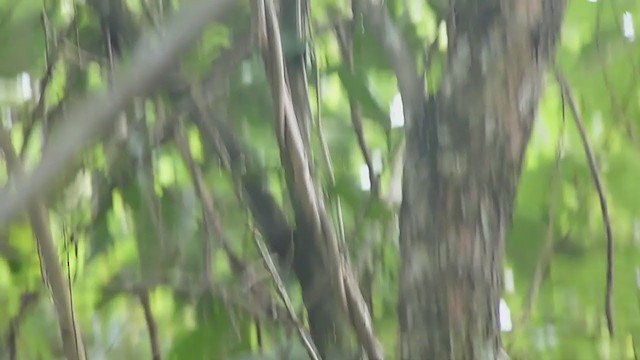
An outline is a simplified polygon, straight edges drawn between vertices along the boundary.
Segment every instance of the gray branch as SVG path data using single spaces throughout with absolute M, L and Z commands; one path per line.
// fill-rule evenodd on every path
M 235 4 L 240 2 L 229 0 L 203 0 L 185 5 L 184 9 L 175 15 L 164 30 L 159 33 L 145 35 L 135 52 L 130 65 L 115 74 L 112 89 L 99 91 L 88 96 L 70 109 L 68 118 L 52 136 L 49 146 L 44 150 L 42 159 L 31 175 L 25 175 L 15 179 L 15 192 L 7 186 L 0 192 L 0 227 L 5 226 L 23 206 L 32 202 L 37 197 L 45 194 L 53 188 L 55 181 L 86 147 L 95 142 L 95 138 L 107 132 L 115 118 L 134 97 L 145 95 L 154 89 L 167 71 L 177 64 L 180 57 L 195 43 L 205 26 L 212 21 L 219 19 Z

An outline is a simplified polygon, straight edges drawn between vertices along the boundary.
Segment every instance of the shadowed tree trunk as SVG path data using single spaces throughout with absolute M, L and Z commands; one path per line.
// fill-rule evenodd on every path
M 439 91 L 424 102 L 423 109 L 408 109 L 405 101 L 407 148 L 404 173 L 400 239 L 402 261 L 399 310 L 401 334 L 401 358 L 406 360 L 425 359 L 502 359 L 499 317 L 499 304 L 502 288 L 502 261 L 505 235 L 509 226 L 524 153 L 529 139 L 544 81 L 544 74 L 552 59 L 565 5 L 563 0 L 458 0 L 448 22 L 449 60 Z

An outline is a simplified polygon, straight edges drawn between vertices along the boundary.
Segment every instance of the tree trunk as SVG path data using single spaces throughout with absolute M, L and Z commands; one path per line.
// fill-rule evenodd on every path
M 499 304 L 502 287 L 502 261 L 505 235 L 510 224 L 516 189 L 543 85 L 545 70 L 552 59 L 565 5 L 564 0 L 458 0 L 448 22 L 449 60 L 439 91 L 425 102 L 424 111 L 406 113 L 425 113 L 424 117 L 409 119 L 406 131 L 407 146 L 403 184 L 403 200 L 401 210 L 400 244 L 402 261 L 399 309 L 401 334 L 400 345 L 401 358 L 409 360 L 422 359 L 499 359 L 501 351 Z

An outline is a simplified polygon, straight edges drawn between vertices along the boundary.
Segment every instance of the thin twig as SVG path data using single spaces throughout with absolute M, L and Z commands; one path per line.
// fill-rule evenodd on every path
M 354 129 L 360 150 L 367 166 L 372 196 L 378 196 L 379 192 L 379 177 L 376 176 L 370 150 L 366 142 L 363 129 L 364 129 L 361 110 L 359 105 L 353 95 L 349 93 L 348 98 L 352 125 Z M 348 67 L 350 72 L 354 74 L 353 49 L 352 28 L 354 24 L 350 24 L 349 29 L 345 29 L 346 24 L 336 28 L 337 37 L 342 56 Z
M 327 260 L 334 264 L 342 262 L 338 243 L 333 230 L 325 232 L 323 227 L 331 226 L 330 222 L 326 221 L 327 216 L 323 209 L 319 209 L 321 199 L 317 192 L 309 169 L 308 156 L 305 151 L 303 140 L 291 99 L 290 92 L 285 79 L 286 74 L 278 23 L 274 6 L 270 0 L 258 1 L 260 7 L 258 11 L 259 21 L 261 28 L 259 32 L 259 40 L 267 73 L 270 77 L 272 89 L 272 95 L 276 110 L 275 122 L 276 134 L 283 163 L 294 179 L 294 191 L 303 205 L 302 211 L 313 227 L 314 239 L 323 253 L 322 258 Z M 341 303 L 346 311 L 346 304 L 342 272 L 342 264 L 328 267 L 341 299 Z M 326 239 L 324 233 L 332 238 Z
M 65 278 L 58 255 L 58 250 L 53 240 L 50 228 L 47 209 L 40 200 L 36 198 L 36 201 L 28 206 L 28 211 L 32 229 L 35 235 L 37 247 L 40 255 L 40 267 L 43 278 L 49 283 L 58 320 L 65 356 L 70 360 L 85 360 L 84 349 L 79 329 L 75 318 L 70 296 L 70 285 Z M 0 149 L 4 154 L 7 170 L 11 177 L 10 181 L 18 188 L 16 181 L 22 176 L 23 168 L 11 141 L 10 134 L 4 129 L 0 127 Z
M 337 291 L 342 307 L 348 314 L 360 343 L 366 350 L 369 359 L 374 360 L 384 359 L 382 348 L 373 331 L 370 315 L 363 297 L 348 261 L 348 257 L 341 251 L 336 234 L 326 210 L 322 196 L 317 192 L 308 163 L 308 155 L 304 150 L 302 136 L 298 125 L 289 90 L 285 78 L 285 67 L 277 17 L 273 2 L 269 0 L 258 1 L 257 9 L 259 40 L 265 66 L 272 89 L 272 95 L 276 110 L 275 125 L 280 152 L 285 168 L 293 178 L 293 191 L 302 205 L 303 214 L 312 226 L 314 240 L 321 250 L 319 256 L 326 261 L 330 278 Z
M 320 360 L 321 358 L 312 339 L 297 317 L 294 307 L 287 292 L 286 288 L 278 272 L 274 262 L 264 242 L 257 231 L 254 231 L 253 237 L 254 241 L 271 276 L 276 286 L 277 291 L 286 308 L 288 314 L 291 320 L 295 325 L 302 342 L 310 358 L 314 360 Z
M 46 91 L 51 82 L 53 74 L 53 70 L 59 59 L 63 50 L 57 41 L 50 45 L 51 37 L 48 18 L 45 11 L 43 11 L 42 20 L 45 44 L 45 51 L 46 65 L 45 72 L 39 83 L 39 95 L 35 106 L 32 111 L 28 122 L 25 127 L 22 144 L 19 155 L 23 161 L 26 154 L 37 118 L 46 115 L 44 110 L 46 106 Z M 70 23 L 62 33 L 62 38 L 67 37 L 75 26 L 77 21 L 77 16 L 74 16 Z
M 195 162 L 189 148 L 187 140 L 181 130 L 175 130 L 176 143 L 182 155 L 183 160 L 191 172 L 191 176 L 203 208 L 204 220 L 205 226 L 214 234 L 208 234 L 209 236 L 214 235 L 218 240 L 230 261 L 232 270 L 239 275 L 245 272 L 248 267 L 241 260 L 232 250 L 223 228 L 219 213 L 214 205 L 212 197 L 205 185 L 204 178 L 200 169 Z M 267 265 L 272 277 L 276 283 L 281 297 L 285 305 L 285 309 L 288 314 L 291 321 L 297 328 L 306 349 L 312 359 L 320 359 L 317 351 L 315 345 L 302 325 L 295 316 L 295 312 L 291 312 L 293 308 L 286 292 L 283 295 L 282 291 L 286 291 L 279 277 L 276 279 L 269 263 L 274 264 L 267 252 L 268 261 L 263 254 L 263 260 Z M 268 289 L 261 283 L 255 284 L 252 283 L 248 286 L 260 304 L 264 304 L 270 302 Z M 267 306 L 261 306 L 262 310 Z
M 330 185 L 335 187 L 335 176 L 333 164 L 323 130 L 321 99 L 322 90 L 320 72 L 320 65 L 314 48 L 312 46 L 312 60 L 315 65 L 315 81 L 316 89 L 315 93 L 316 113 L 316 129 L 322 152 L 322 156 L 329 175 Z M 337 216 L 338 234 L 339 241 L 342 246 L 345 246 L 345 231 L 343 210 L 341 197 L 337 196 L 335 204 L 336 216 Z M 314 43 L 314 36 L 311 25 L 309 26 L 310 38 L 312 43 Z
M 607 246 L 607 260 L 606 283 L 605 306 L 605 312 L 608 330 L 611 337 L 614 335 L 614 322 L 612 304 L 613 283 L 614 245 L 610 216 L 602 182 L 598 170 L 594 154 L 587 137 L 583 121 L 580 114 L 572 92 L 567 81 L 560 70 L 559 67 L 555 66 L 554 73 L 561 88 L 565 99 L 573 116 L 581 138 L 588 161 L 592 177 L 596 187 L 598 194 L 605 227 Z
M 150 304 L 148 291 L 144 290 L 139 295 L 139 300 L 143 309 L 144 313 L 145 320 L 147 325 L 149 336 L 150 346 L 153 360 L 161 360 L 161 353 L 159 340 L 157 326 Z
M 176 144 L 182 156 L 184 162 L 187 166 L 190 172 L 194 185 L 202 206 L 203 216 L 203 220 L 206 232 L 210 232 L 205 239 L 204 251 L 210 253 L 213 249 L 209 238 L 215 236 L 229 258 L 234 271 L 241 271 L 244 267 L 239 257 L 232 251 L 227 238 L 224 232 L 220 214 L 214 206 L 213 198 L 206 187 L 204 177 L 200 169 L 195 162 L 191 153 L 188 142 L 181 129 L 176 129 L 175 134 Z M 205 281 L 209 282 L 211 274 L 211 264 L 205 263 L 211 261 L 211 255 L 204 253 L 204 261 Z
M 116 73 L 112 88 L 108 91 L 103 90 L 89 96 L 69 111 L 68 119 L 62 123 L 58 132 L 53 134 L 49 145 L 43 154 L 42 159 L 30 176 L 22 176 L 17 179 L 14 193 L 6 187 L 0 194 L 0 227 L 5 226 L 21 207 L 51 190 L 55 183 L 53 180 L 66 170 L 80 152 L 94 142 L 96 136 L 101 135 L 107 130 L 124 107 L 136 96 L 143 95 L 153 90 L 164 74 L 176 64 L 179 59 L 195 42 L 206 25 L 225 14 L 230 8 L 239 2 L 228 0 L 203 0 L 185 5 L 180 13 L 176 14 L 165 30 L 159 33 L 149 34 L 145 37 L 133 55 L 130 66 Z

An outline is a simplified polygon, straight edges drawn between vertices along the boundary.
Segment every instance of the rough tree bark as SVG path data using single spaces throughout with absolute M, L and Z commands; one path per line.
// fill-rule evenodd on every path
M 501 359 L 499 303 L 501 293 L 503 246 L 511 215 L 525 149 L 529 139 L 543 85 L 545 70 L 552 59 L 565 5 L 565 0 L 457 0 L 448 22 L 449 55 L 448 64 L 438 92 L 422 102 L 422 108 L 411 108 L 414 103 L 405 99 L 406 133 L 406 151 L 401 212 L 400 247 L 402 260 L 399 308 L 401 334 L 400 351 L 402 359 Z

